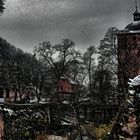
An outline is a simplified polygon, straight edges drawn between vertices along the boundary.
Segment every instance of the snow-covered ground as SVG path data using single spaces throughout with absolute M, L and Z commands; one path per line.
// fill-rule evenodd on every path
M 37 136 L 36 140 L 41 140 L 39 139 L 48 140 L 69 140 L 67 139 L 69 138 L 60 136 L 52 135 L 47 135 L 49 136 L 46 135 L 44 136 Z

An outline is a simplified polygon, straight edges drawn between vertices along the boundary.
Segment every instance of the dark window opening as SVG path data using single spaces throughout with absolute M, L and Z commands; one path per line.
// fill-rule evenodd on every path
M 63 86 L 61 86 L 61 91 L 63 91 Z
M 3 98 L 3 92 L 4 92 L 2 87 L 0 87 L 0 98 Z
M 9 98 L 10 89 L 8 87 L 6 90 L 6 98 Z
M 73 86 L 71 88 L 73 92 L 75 90 L 75 86 Z

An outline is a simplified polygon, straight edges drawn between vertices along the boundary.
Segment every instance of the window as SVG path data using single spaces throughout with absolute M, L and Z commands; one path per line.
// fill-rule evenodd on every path
M 0 98 L 3 98 L 3 89 L 4 88 L 0 87 Z

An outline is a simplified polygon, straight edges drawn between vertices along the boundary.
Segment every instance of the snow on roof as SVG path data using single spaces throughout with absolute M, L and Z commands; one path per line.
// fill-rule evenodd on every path
M 70 78 L 68 78 L 68 80 L 71 84 L 76 85 L 77 85 L 77 82 L 76 82 Z
M 140 85 L 140 75 L 137 76 L 133 79 L 129 79 L 128 85 L 129 84 L 131 86 L 136 86 Z
M 136 31 L 128 31 L 131 33 L 140 33 L 140 30 Z
M 46 100 L 46 98 L 41 98 L 41 100 L 39 102 L 41 104 L 45 104 L 49 102 L 49 99 Z M 37 97 L 32 98 L 34 99 L 30 99 L 30 103 L 38 103 L 38 100 Z
M 78 83 L 70 78 L 66 76 L 61 76 L 60 79 L 67 79 L 68 80 L 70 84 L 74 85 L 78 85 Z

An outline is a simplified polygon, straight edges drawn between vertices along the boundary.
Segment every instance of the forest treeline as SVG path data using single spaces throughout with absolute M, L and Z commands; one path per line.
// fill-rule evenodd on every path
M 80 85 L 79 92 L 77 92 L 77 98 L 89 98 L 93 99 L 93 102 L 99 102 L 107 104 L 114 103 L 117 97 L 116 90 L 117 92 L 117 37 L 118 29 L 114 27 L 110 27 L 107 31 L 104 37 L 100 42 L 99 46 L 95 47 L 94 45 L 89 46 L 85 52 L 80 52 L 76 47 L 76 43 L 69 39 L 63 39 L 60 43 L 53 45 L 49 41 L 45 41 L 37 45 L 34 49 L 33 54 L 27 53 L 18 48 L 14 47 L 5 40 L 0 37 L 0 95 L 5 91 L 8 98 L 10 91 L 15 92 L 15 97 L 14 101 L 16 102 L 17 94 L 19 94 L 20 100 L 22 102 L 26 102 L 30 94 L 30 98 L 35 96 L 39 102 L 43 98 L 49 98 L 53 100 L 57 96 L 56 89 L 56 82 L 61 76 L 65 75 L 76 81 Z M 25 92 L 27 96 L 25 100 L 24 96 Z

